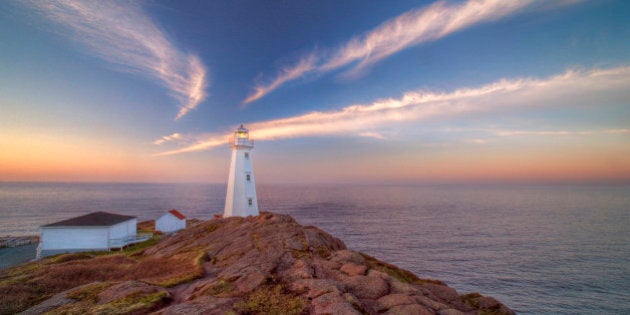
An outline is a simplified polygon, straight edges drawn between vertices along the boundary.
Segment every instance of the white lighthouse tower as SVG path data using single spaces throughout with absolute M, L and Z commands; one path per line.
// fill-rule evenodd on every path
M 232 141 L 232 151 L 230 171 L 229 175 L 224 213 L 222 217 L 240 216 L 242 217 L 259 215 L 255 185 L 255 181 L 252 163 L 252 157 L 250 152 L 253 148 L 253 140 L 249 140 L 249 131 L 241 125 L 234 133 L 234 137 Z

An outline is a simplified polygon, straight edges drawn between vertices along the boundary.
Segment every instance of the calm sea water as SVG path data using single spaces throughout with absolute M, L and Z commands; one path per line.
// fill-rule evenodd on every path
M 305 225 L 315 225 L 342 239 L 351 249 L 364 252 L 412 271 L 422 277 L 441 279 L 462 293 L 476 291 L 493 296 L 522 314 L 630 314 L 630 186 L 366 186 L 344 185 L 258 185 L 260 210 L 289 214 Z M 225 186 L 205 184 L 75 184 L 43 183 L 0 183 L 0 235 L 16 235 L 35 234 L 40 225 L 95 211 L 107 211 L 138 216 L 140 220 L 155 219 L 167 210 L 177 208 L 189 217 L 207 219 L 223 210 Z

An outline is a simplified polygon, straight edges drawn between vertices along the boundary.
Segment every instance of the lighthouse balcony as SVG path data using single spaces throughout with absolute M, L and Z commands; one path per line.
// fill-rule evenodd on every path
M 231 141 L 231 145 L 236 146 L 242 146 L 253 147 L 254 143 L 254 140 L 249 139 L 245 138 L 236 138 Z

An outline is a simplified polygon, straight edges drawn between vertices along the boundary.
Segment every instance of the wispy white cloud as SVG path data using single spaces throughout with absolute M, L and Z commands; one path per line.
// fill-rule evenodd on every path
M 386 138 L 385 136 L 380 133 L 376 132 L 368 131 L 364 131 L 366 132 L 362 132 L 358 133 L 359 136 L 371 138 L 382 140 L 385 140 Z
M 179 111 L 175 119 L 179 119 L 198 106 L 206 97 L 205 89 L 208 83 L 207 72 L 198 56 L 184 52 L 178 49 L 135 2 L 58 0 L 49 1 L 22 1 L 51 20 L 64 26 L 70 31 L 69 37 L 82 43 L 94 54 L 107 61 L 116 65 L 117 70 L 140 74 L 156 80 L 169 90 L 171 95 L 179 101 Z
M 488 140 L 486 139 L 477 138 L 473 139 L 469 139 L 468 142 L 475 144 L 482 145 L 487 144 Z
M 322 70 L 336 69 L 353 62 L 359 61 L 352 71 L 358 71 L 378 61 L 410 46 L 439 39 L 455 32 L 479 23 L 496 20 L 519 11 L 530 5 L 534 0 L 511 1 L 495 0 L 471 0 L 464 3 L 448 4 L 443 1 L 439 1 L 425 8 L 412 10 L 384 23 L 366 34 L 352 39 L 334 53 L 332 57 L 322 66 Z
M 589 130 L 557 130 L 553 129 L 541 130 L 517 130 L 495 129 L 473 128 L 468 129 L 464 128 L 457 128 L 455 129 L 447 129 L 442 131 L 448 132 L 452 132 L 465 135 L 471 134 L 480 134 L 484 137 L 482 138 L 465 139 L 465 142 L 482 145 L 493 143 L 502 138 L 519 137 L 529 138 L 534 137 L 554 138 L 563 137 L 583 138 L 584 137 L 593 137 L 605 135 L 625 135 L 630 134 L 630 129 L 611 129 Z
M 167 142 L 175 141 L 181 139 L 182 139 L 182 137 L 180 133 L 173 133 L 173 134 L 166 136 L 161 137 L 161 138 L 154 141 L 153 144 L 157 145 L 161 145 Z
M 399 123 L 418 122 L 437 117 L 449 117 L 475 112 L 491 112 L 501 109 L 532 107 L 549 107 L 572 106 L 576 104 L 598 104 L 630 100 L 630 67 L 609 68 L 586 71 L 572 70 L 562 74 L 542 79 L 531 78 L 505 79 L 479 87 L 458 89 L 450 92 L 410 91 L 398 98 L 381 99 L 369 104 L 350 105 L 339 110 L 323 112 L 314 112 L 292 117 L 248 124 L 252 132 L 252 136 L 259 140 L 267 140 L 314 136 L 378 135 L 379 130 L 386 128 L 395 129 Z M 227 143 L 230 133 L 220 133 L 202 137 L 193 145 L 161 153 L 161 156 L 208 149 Z M 615 132 L 623 133 L 625 129 L 620 129 Z
M 294 80 L 300 77 L 305 73 L 309 72 L 315 69 L 315 55 L 310 55 L 310 56 L 301 60 L 296 66 L 288 68 L 282 69 L 277 77 L 270 83 L 266 85 L 256 85 L 254 93 L 247 97 L 242 103 L 246 104 L 261 98 L 270 92 L 281 86 L 283 84 L 289 81 Z
M 197 138 L 201 139 L 191 145 L 181 148 L 173 150 L 162 152 L 155 155 L 157 156 L 163 156 L 179 154 L 184 153 L 202 151 L 207 150 L 223 145 L 227 145 L 230 139 L 231 133 L 225 133 L 223 134 L 218 134 L 206 136 L 200 136 L 192 137 L 191 139 Z
M 604 130 L 603 133 L 610 134 L 630 134 L 630 129 L 607 129 L 609 130 Z
M 516 1 L 494 0 L 470 0 L 465 2 L 449 3 L 445 1 L 439 1 L 429 6 L 412 10 L 385 22 L 367 33 L 352 38 L 335 49 L 310 54 L 293 66 L 282 69 L 276 77 L 265 84 L 260 84 L 255 87 L 254 92 L 244 100 L 245 104 L 258 100 L 290 80 L 298 79 L 311 72 L 327 72 L 351 65 L 355 66 L 346 74 L 356 74 L 379 61 L 409 47 L 423 43 L 437 40 L 456 32 L 481 23 L 497 20 L 524 10 L 540 0 L 522 0 Z M 577 1 L 562 2 L 566 5 L 571 4 Z
M 586 136 L 606 134 L 630 134 L 630 129 L 607 129 L 603 130 L 585 130 L 581 131 L 577 130 L 569 131 L 571 130 L 502 130 L 492 131 L 492 133 L 498 136 L 504 137 L 517 136 Z

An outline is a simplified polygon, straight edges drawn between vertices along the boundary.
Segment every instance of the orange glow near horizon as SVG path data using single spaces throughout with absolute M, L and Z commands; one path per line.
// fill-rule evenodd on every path
M 262 181 L 293 182 L 355 182 L 359 183 L 406 182 L 435 183 L 482 182 L 619 182 L 630 181 L 630 161 L 624 157 L 630 156 L 630 148 L 609 146 L 595 150 L 591 147 L 576 147 L 559 150 L 549 147 L 536 150 L 531 148 L 516 149 L 508 147 L 490 149 L 470 147 L 454 149 L 439 149 L 424 151 L 394 152 L 381 152 L 368 156 L 358 154 L 345 156 L 341 153 L 323 158 L 302 156 L 281 158 L 269 157 L 255 165 L 258 178 Z M 302 159 L 308 167 L 291 161 Z
M 0 136 L 0 146 L 2 153 L 0 157 L 0 181 L 80 181 L 131 182 L 189 181 L 203 181 L 204 177 L 218 176 L 212 172 L 203 172 L 198 169 L 177 167 L 178 163 L 169 158 L 155 159 L 137 150 L 130 149 L 127 145 L 112 143 L 97 143 L 88 141 L 50 136 L 26 135 Z M 193 164 L 198 167 L 198 163 Z
M 550 141 L 527 145 L 509 142 L 487 145 L 473 143 L 443 147 L 406 149 L 402 151 L 397 147 L 363 146 L 371 152 L 367 154 L 348 148 L 339 150 L 323 145 L 317 148 L 301 145 L 280 152 L 274 148 L 274 142 L 263 141 L 255 151 L 254 165 L 259 182 L 320 183 L 348 182 L 365 183 L 401 182 L 442 183 L 501 181 L 506 182 L 552 182 L 556 181 L 583 182 L 619 182 L 630 181 L 630 146 L 619 145 L 616 141 L 595 138 L 588 141 L 570 142 Z M 0 137 L 0 181 L 98 181 L 121 182 L 212 182 L 221 183 L 226 181 L 229 153 L 228 145 L 210 152 L 165 156 L 144 155 L 142 149 L 133 150 L 124 144 L 90 142 L 78 138 L 74 139 L 32 135 L 6 136 Z M 373 140 L 386 146 L 386 141 Z M 619 135 L 617 139 L 623 141 L 625 135 Z
M 259 182 L 302 182 L 306 183 L 345 182 L 369 183 L 390 182 L 454 182 L 497 181 L 532 182 L 574 181 L 578 182 L 599 181 L 630 181 L 630 163 L 624 161 L 622 156 L 609 156 L 591 160 L 540 157 L 510 157 L 506 156 L 494 158 L 475 156 L 443 159 L 437 158 L 418 160 L 419 165 L 409 161 L 396 163 L 394 157 L 391 161 L 357 163 L 349 160 L 324 161 L 307 167 L 297 164 L 277 164 L 267 165 L 255 160 L 255 166 Z M 227 163 L 214 163 L 214 167 L 209 167 L 209 163 L 192 163 L 184 167 L 166 163 L 144 163 L 140 160 L 124 159 L 99 158 L 91 154 L 81 154 L 70 159 L 60 155 L 53 159 L 31 158 L 17 160 L 4 157 L 0 160 L 0 178 L 4 181 L 101 181 L 124 182 L 222 182 L 226 180 L 225 173 L 219 166 L 227 167 Z

